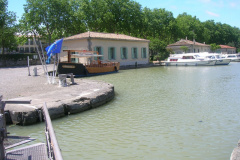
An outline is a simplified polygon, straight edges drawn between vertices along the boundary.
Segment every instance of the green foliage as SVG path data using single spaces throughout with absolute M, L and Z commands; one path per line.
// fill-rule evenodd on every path
M 217 49 L 222 48 L 218 45 L 216 45 L 216 43 L 212 43 L 211 45 L 210 43 L 211 49 L 214 53 Z
M 233 44 L 235 48 L 240 48 L 240 29 L 226 24 L 216 23 L 212 20 L 201 22 L 196 16 L 192 16 L 185 13 L 179 14 L 176 19 L 173 17 L 173 13 L 164 9 L 160 8 L 151 9 L 147 8 L 143 8 L 140 4 L 132 0 L 51 0 L 26 0 L 27 3 L 24 8 L 25 12 L 18 27 L 21 33 L 27 33 L 30 31 L 34 31 L 42 36 L 51 43 L 56 39 L 69 36 L 87 31 L 92 31 L 114 33 L 119 33 L 147 39 L 151 40 L 150 45 L 150 54 L 153 56 L 166 51 L 166 46 L 171 43 L 175 42 L 180 39 L 188 37 L 191 40 L 195 39 L 198 42 L 209 44 L 213 43 L 220 44 Z M 0 0 L 0 2 L 6 2 L 6 0 Z M 4 6 L 0 13 L 4 11 Z
M 186 53 L 187 52 L 189 48 L 186 46 L 181 46 L 180 49 L 184 52 Z
M 23 45 L 27 42 L 28 38 L 25 36 L 15 36 L 17 43 L 17 44 L 22 45 Z
M 170 52 L 166 50 L 167 51 L 161 52 L 153 56 L 153 60 L 155 60 L 153 61 L 160 60 L 158 61 L 163 60 L 169 57 L 170 53 Z
M 14 50 L 17 46 L 17 42 L 15 36 L 16 29 L 15 25 L 16 17 L 15 13 L 11 12 L 8 11 L 7 8 L 8 3 L 7 0 L 0 0 L 0 48 L 4 49 L 3 50 L 3 55 L 5 52 L 5 48 L 7 48 L 9 52 L 10 51 Z

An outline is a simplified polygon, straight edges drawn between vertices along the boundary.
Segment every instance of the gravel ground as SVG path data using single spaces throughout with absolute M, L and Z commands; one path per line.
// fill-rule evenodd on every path
M 58 82 L 58 77 L 56 77 L 55 82 L 56 80 L 56 84 L 49 84 L 43 70 L 42 65 L 36 65 L 34 66 L 30 66 L 30 77 L 28 71 L 28 67 L 16 67 L 0 68 L 0 95 L 2 95 L 5 100 L 14 98 L 23 97 L 39 94 L 59 90 L 66 87 L 59 87 Z M 34 67 L 37 67 L 37 70 L 38 76 L 34 76 L 34 72 L 33 71 Z M 48 71 L 54 70 L 53 69 L 53 65 L 48 65 Z M 75 83 L 76 81 L 77 83 L 82 80 L 80 79 L 75 79 Z

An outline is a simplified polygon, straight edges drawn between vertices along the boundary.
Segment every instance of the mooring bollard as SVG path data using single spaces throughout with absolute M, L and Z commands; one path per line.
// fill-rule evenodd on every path
M 33 72 L 34 72 L 34 76 L 37 76 L 37 67 L 34 67 Z
M 65 74 L 59 74 L 59 86 L 64 87 L 68 86 L 67 85 L 67 82 L 66 81 L 67 75 Z
M 74 76 L 73 73 L 69 73 L 68 75 L 70 75 L 71 80 L 72 84 L 75 84 L 74 80 Z

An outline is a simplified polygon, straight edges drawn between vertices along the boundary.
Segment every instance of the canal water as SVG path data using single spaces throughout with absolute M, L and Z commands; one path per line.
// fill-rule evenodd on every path
M 72 115 L 53 121 L 53 124 L 62 153 L 65 160 L 86 159 L 109 160 L 115 159 L 140 160 L 171 160 L 175 159 L 182 160 L 224 160 L 229 159 L 232 151 L 240 138 L 240 101 L 239 97 L 240 93 L 240 63 L 231 63 L 227 66 L 187 67 L 158 67 L 126 70 L 122 70 L 115 74 L 92 77 L 88 79 L 100 80 L 111 83 L 115 86 L 115 99 L 101 107 L 83 113 Z M 35 137 L 40 141 L 45 142 L 44 131 L 44 123 L 35 125 L 23 127 L 19 126 L 11 126 L 7 129 L 12 134 Z

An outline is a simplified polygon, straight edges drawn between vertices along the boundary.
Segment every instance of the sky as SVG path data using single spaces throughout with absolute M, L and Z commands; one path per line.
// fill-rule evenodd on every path
M 240 0 L 133 0 L 135 1 L 142 5 L 142 8 L 146 7 L 151 9 L 158 8 L 165 8 L 165 10 L 172 12 L 174 17 L 176 18 L 180 13 L 181 15 L 184 11 L 185 12 L 190 15 L 195 16 L 202 22 L 203 22 L 207 20 L 213 20 L 216 22 L 221 22 L 222 24 L 226 23 L 233 27 L 237 27 L 240 28 L 240 18 L 237 16 L 240 16 Z M 16 13 L 18 19 L 20 19 L 22 15 L 24 12 L 23 5 L 26 4 L 26 0 L 8 0 L 8 11 L 12 11 Z

